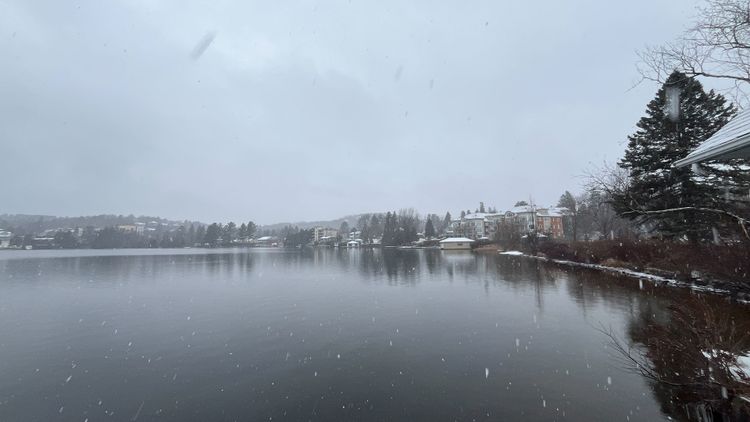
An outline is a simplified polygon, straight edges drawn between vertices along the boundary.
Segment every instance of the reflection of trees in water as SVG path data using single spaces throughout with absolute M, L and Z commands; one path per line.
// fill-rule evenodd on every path
M 203 262 L 203 268 L 205 272 L 209 272 L 213 276 L 225 276 L 229 278 L 245 278 L 252 270 L 258 257 L 253 254 L 245 252 L 240 253 L 216 254 L 202 255 L 206 258 Z M 195 261 L 199 256 L 195 256 L 191 258 L 191 262 Z
M 623 308 L 628 310 L 631 315 L 637 312 L 638 308 L 645 302 L 653 301 L 659 298 L 671 300 L 670 294 L 680 295 L 686 292 L 669 288 L 659 288 L 648 282 L 641 282 L 631 277 L 610 274 L 591 269 L 564 267 L 556 267 L 560 278 L 567 280 L 567 292 L 579 305 L 583 309 L 584 313 L 601 303 L 605 303 L 610 307 Z
M 360 273 L 366 276 L 377 276 L 383 273 L 385 264 L 384 261 L 382 251 L 373 249 L 361 251 L 362 257 L 359 268 Z
M 424 255 L 425 259 L 426 268 L 429 274 L 435 274 L 439 268 L 440 264 L 440 255 L 439 251 L 426 251 Z
M 554 278 L 542 262 L 535 260 L 525 258 L 501 256 L 494 257 L 494 266 L 488 266 L 487 269 L 497 273 L 501 279 L 513 285 L 543 282 L 541 283 L 553 282 Z
M 487 270 L 492 274 L 497 274 L 498 281 L 512 287 L 515 290 L 525 290 L 533 287 L 537 308 L 542 309 L 544 304 L 543 301 L 545 290 L 549 288 L 556 288 L 556 283 L 559 279 L 560 274 L 551 267 L 540 261 L 523 258 L 504 256 L 495 256 L 491 257 L 487 257 Z
M 623 310 L 632 317 L 628 327 L 628 340 L 638 346 L 637 350 L 629 349 L 619 341 L 615 342 L 629 368 L 650 379 L 652 389 L 664 412 L 674 419 L 688 421 L 750 421 L 750 403 L 740 397 L 750 397 L 750 379 L 737 370 L 736 356 L 750 352 L 750 315 L 744 307 L 729 305 L 724 298 L 697 295 L 687 290 L 656 286 L 627 277 L 617 276 L 584 269 L 569 269 L 528 260 L 511 259 L 497 263 L 497 273 L 510 285 L 526 286 L 531 283 L 542 288 L 551 280 L 564 281 L 569 294 L 585 311 L 604 302 L 607 308 Z
M 719 420 L 730 421 L 750 421 L 750 403 L 741 397 L 750 397 L 750 378 L 737 367 L 736 356 L 746 354 L 750 350 L 749 323 L 746 310 L 721 305 L 726 302 L 691 295 L 659 312 L 652 306 L 644 306 L 629 323 L 628 332 L 629 339 L 639 347 L 635 350 L 629 349 L 612 335 L 614 345 L 630 369 L 640 373 L 651 381 L 652 388 L 665 413 L 676 419 L 707 421 Z
M 431 275 L 439 274 L 443 272 L 449 276 L 456 274 L 476 274 L 479 270 L 477 257 L 468 252 L 448 253 L 435 250 L 401 250 L 389 248 L 383 249 L 360 249 L 336 255 L 345 268 L 357 266 L 359 271 L 366 279 L 383 278 L 387 280 L 389 284 L 414 284 L 420 280 L 420 274 L 424 272 Z
M 401 284 L 411 284 L 416 282 L 420 267 L 420 257 L 423 255 L 414 250 L 402 251 L 390 249 L 384 249 L 382 252 L 382 257 L 385 273 L 388 279 L 389 283 L 397 283 L 401 278 Z
M 24 259 L 0 261 L 0 269 L 12 279 L 27 282 L 43 282 L 50 279 L 49 275 L 54 274 L 56 279 L 65 279 L 76 282 L 93 283 L 128 283 L 134 281 L 141 283 L 155 282 L 159 280 L 173 278 L 181 272 L 192 274 L 196 272 L 218 277 L 237 278 L 251 271 L 257 257 L 252 254 L 237 252 L 230 253 L 194 254 L 156 254 L 65 257 L 46 259 Z

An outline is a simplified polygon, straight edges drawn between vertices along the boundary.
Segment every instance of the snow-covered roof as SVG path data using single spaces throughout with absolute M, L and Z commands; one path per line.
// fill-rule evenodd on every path
M 531 213 L 533 208 L 529 205 L 525 205 L 523 206 L 516 206 L 511 209 L 511 212 L 515 214 L 522 213 Z
M 483 219 L 489 214 L 485 213 L 469 213 L 471 214 L 466 214 L 464 218 L 466 220 Z
M 673 163 L 677 167 L 682 167 L 703 161 L 715 159 L 750 158 L 750 110 L 744 110 L 739 113 L 728 123 L 684 158 Z
M 539 216 L 550 217 L 562 217 L 567 210 L 568 209 L 561 208 L 552 207 L 548 208 L 541 208 L 537 210 L 537 215 Z
M 440 241 L 439 243 L 461 243 L 474 242 L 474 240 L 468 238 L 462 237 L 454 237 L 452 238 L 447 238 Z

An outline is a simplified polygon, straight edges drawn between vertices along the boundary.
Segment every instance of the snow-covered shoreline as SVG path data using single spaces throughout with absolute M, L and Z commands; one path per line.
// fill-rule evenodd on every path
M 561 265 L 571 266 L 592 269 L 615 274 L 623 275 L 639 279 L 674 287 L 688 288 L 694 291 L 729 296 L 741 303 L 746 304 L 750 304 L 750 291 L 737 291 L 737 289 L 731 289 L 719 287 L 715 285 L 699 285 L 653 274 L 620 267 L 615 267 L 598 264 L 592 264 L 566 260 L 554 259 L 542 256 L 531 255 L 518 251 L 503 251 L 499 255 L 511 256 L 515 256 L 533 259 L 545 262 L 549 262 Z

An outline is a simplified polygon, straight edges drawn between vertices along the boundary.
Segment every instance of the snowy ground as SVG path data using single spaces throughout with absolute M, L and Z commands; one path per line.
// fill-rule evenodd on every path
M 750 356 L 744 355 L 739 355 L 733 356 L 733 353 L 727 351 L 714 349 L 715 350 L 704 351 L 702 352 L 705 357 L 710 360 L 716 360 L 722 358 L 732 357 L 733 359 L 726 359 L 730 361 L 733 360 L 736 362 L 728 368 L 736 380 L 741 381 L 746 378 L 750 372 Z

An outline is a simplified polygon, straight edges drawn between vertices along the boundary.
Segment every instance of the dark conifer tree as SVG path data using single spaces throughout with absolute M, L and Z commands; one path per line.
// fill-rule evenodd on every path
M 397 230 L 396 217 L 395 213 L 387 212 L 384 222 L 384 226 L 382 240 L 382 244 L 386 246 L 392 246 L 397 244 L 396 232 Z
M 205 242 L 205 238 L 206 230 L 205 226 L 201 224 L 197 227 L 195 232 L 194 243 L 201 244 L 201 245 Z
M 430 238 L 434 237 L 436 234 L 432 219 L 428 218 L 426 222 L 425 227 L 424 233 L 425 237 Z
M 195 228 L 194 224 L 191 224 L 188 230 L 186 237 L 186 244 L 190 245 L 191 247 L 196 241 L 196 235 Z
M 726 189 L 732 190 L 747 183 L 747 171 L 743 173 L 740 162 L 702 163 L 698 172 L 694 172 L 689 168 L 675 168 L 672 163 L 682 158 L 722 127 L 735 113 L 735 107 L 727 102 L 723 96 L 712 91 L 705 92 L 700 82 L 679 72 L 673 72 L 647 107 L 646 114 L 637 124 L 638 130 L 629 137 L 629 143 L 624 157 L 619 164 L 629 175 L 628 188 L 614 192 L 613 199 L 615 209 L 622 215 L 635 220 L 647 228 L 668 238 L 687 236 L 692 241 L 709 238 L 712 227 L 719 225 L 721 217 L 717 214 L 693 210 L 645 215 L 632 212 L 636 210 L 647 211 L 665 210 L 684 207 L 701 207 L 725 210 L 733 205 L 727 201 Z M 672 97 L 668 98 L 667 87 L 680 93 L 679 99 Z M 669 114 L 666 107 L 678 110 L 679 115 Z M 677 100 L 679 107 L 669 103 Z
M 565 191 L 559 200 L 557 206 L 565 208 L 569 211 L 563 216 L 563 228 L 566 238 L 569 238 L 576 242 L 577 238 L 578 210 L 577 202 L 574 196 L 569 191 Z
M 452 221 L 452 217 L 450 213 L 451 212 L 446 212 L 445 217 L 444 217 L 442 226 L 441 231 L 444 232 L 450 227 Z
M 220 224 L 214 223 L 210 224 L 205 232 L 203 243 L 207 244 L 210 246 L 217 246 L 220 237 L 222 232 L 222 228 Z
M 255 236 L 257 232 L 257 226 L 253 221 L 249 221 L 246 226 L 246 236 L 251 238 Z

